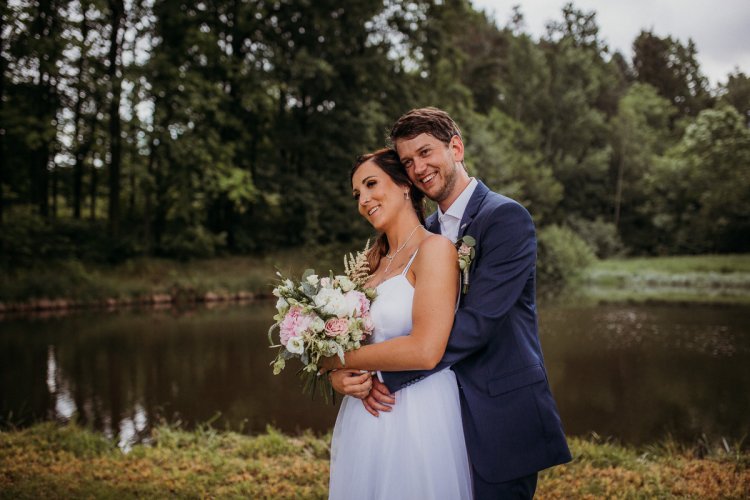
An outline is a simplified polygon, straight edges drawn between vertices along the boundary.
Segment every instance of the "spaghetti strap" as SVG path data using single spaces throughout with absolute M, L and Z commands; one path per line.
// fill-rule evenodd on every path
M 408 262 L 401 274 L 402 275 L 406 275 L 418 252 L 418 249 L 417 249 Z

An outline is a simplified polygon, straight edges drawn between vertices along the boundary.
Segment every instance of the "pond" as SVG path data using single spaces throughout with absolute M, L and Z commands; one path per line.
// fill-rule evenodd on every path
M 267 331 L 274 311 L 270 302 L 251 305 L 187 310 L 131 310 L 88 312 L 58 317 L 5 319 L 0 326 L 0 424 L 21 426 L 43 419 L 73 420 L 106 433 L 124 447 L 147 438 L 152 427 L 164 422 L 191 428 L 200 424 L 249 433 L 262 432 L 268 424 L 292 433 L 308 429 L 324 433 L 332 427 L 338 408 L 302 394 L 291 363 L 281 376 L 273 376 L 269 365 L 274 353 L 268 348 Z M 541 337 L 549 377 L 568 435 L 608 435 L 624 443 L 643 444 L 660 440 L 668 435 L 689 445 L 701 439 L 725 438 L 731 443 L 739 443 L 750 431 L 750 306 L 550 306 L 540 310 Z

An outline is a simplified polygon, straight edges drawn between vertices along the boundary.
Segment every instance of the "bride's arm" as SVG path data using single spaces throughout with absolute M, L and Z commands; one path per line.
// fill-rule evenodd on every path
M 412 310 L 412 330 L 409 335 L 398 337 L 376 344 L 366 345 L 357 350 L 345 353 L 346 368 L 369 370 L 383 370 L 387 371 L 433 369 L 441 359 L 444 353 L 453 322 L 458 288 L 458 265 L 456 249 L 448 239 L 440 236 L 431 236 L 420 244 L 419 252 L 412 265 L 415 277 L 414 294 Z M 325 368 L 341 368 L 339 357 L 333 357 L 326 363 Z

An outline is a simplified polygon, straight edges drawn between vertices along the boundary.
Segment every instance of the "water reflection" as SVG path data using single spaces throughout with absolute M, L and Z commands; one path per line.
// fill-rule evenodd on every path
M 47 361 L 47 375 L 46 380 L 50 397 L 54 399 L 54 408 L 52 418 L 58 420 L 69 420 L 75 413 L 75 405 L 66 381 L 63 375 L 58 373 L 57 363 L 55 355 L 55 349 L 53 345 L 48 346 Z
M 750 328 L 747 308 L 675 307 L 636 307 L 609 306 L 596 308 L 552 308 L 542 311 L 541 321 L 544 347 L 551 380 L 567 431 L 573 434 L 597 433 L 614 436 L 625 442 L 636 443 L 651 442 L 669 434 L 681 441 L 694 444 L 704 433 L 714 439 L 724 437 L 736 442 L 747 436 L 750 426 L 747 416 L 750 409 Z
M 104 432 L 125 448 L 148 437 L 151 427 L 161 422 L 180 423 L 188 428 L 211 420 L 215 426 L 251 433 L 262 431 L 270 423 L 290 433 L 309 428 L 323 433 L 333 425 L 337 408 L 301 395 L 293 369 L 275 378 L 269 366 L 273 353 L 268 349 L 266 333 L 273 310 L 268 304 L 219 309 L 100 312 L 61 317 L 8 320 L 0 323 L 0 423 L 26 424 L 40 419 L 75 420 Z M 749 308 L 612 306 L 602 307 L 547 307 L 540 312 L 541 335 L 550 378 L 568 434 L 587 434 L 593 431 L 633 443 L 649 442 L 668 434 L 691 443 L 703 434 L 738 441 L 750 431 L 746 416 L 750 413 L 750 343 Z

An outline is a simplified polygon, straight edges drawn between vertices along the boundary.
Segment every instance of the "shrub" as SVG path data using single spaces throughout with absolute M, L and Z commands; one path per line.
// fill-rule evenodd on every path
M 590 246 L 570 228 L 554 225 L 550 225 L 539 230 L 539 241 L 537 273 L 539 282 L 542 287 L 560 288 L 570 284 L 578 277 L 585 268 L 596 260 L 596 255 Z
M 597 257 L 602 259 L 621 255 L 625 253 L 625 247 L 618 233 L 617 229 L 613 223 L 604 221 L 601 217 L 597 217 L 594 221 L 573 216 L 569 218 L 567 222 L 571 229 L 587 243 L 595 253 Z
M 161 242 L 160 251 L 164 256 L 182 259 L 214 257 L 218 250 L 226 246 L 226 233 L 216 234 L 212 233 L 202 226 L 192 226 L 168 233 Z

